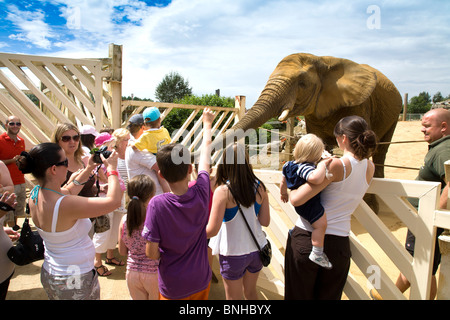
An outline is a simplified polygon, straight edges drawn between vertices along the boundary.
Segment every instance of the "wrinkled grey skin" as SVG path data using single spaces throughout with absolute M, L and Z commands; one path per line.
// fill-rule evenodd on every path
M 346 59 L 330 57 L 320 57 L 304 53 L 288 55 L 279 63 L 269 78 L 257 101 L 241 120 L 225 133 L 225 135 L 233 134 L 234 129 L 240 129 L 244 131 L 252 128 L 256 129 L 273 117 L 277 117 L 281 120 L 300 115 L 305 116 L 307 132 L 315 134 L 322 138 L 328 149 L 337 145 L 332 131 L 336 123 L 342 118 L 349 115 L 359 115 L 365 119 L 377 135 L 379 141 L 390 141 L 394 132 L 402 106 L 402 97 L 392 82 L 377 70 L 367 65 L 361 65 Z M 379 146 L 373 159 L 376 164 L 384 164 L 387 151 L 389 144 Z M 223 140 L 218 138 L 213 141 L 212 148 L 218 149 L 227 139 L 223 136 Z M 384 177 L 384 171 L 382 166 L 376 166 L 375 177 Z

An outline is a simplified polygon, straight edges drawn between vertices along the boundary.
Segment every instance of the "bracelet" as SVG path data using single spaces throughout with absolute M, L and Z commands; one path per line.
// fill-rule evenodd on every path
M 110 175 L 114 175 L 119 176 L 119 175 L 118 171 L 108 171 L 107 173 L 107 177 L 112 176 Z
M 79 185 L 84 185 L 90 180 L 85 181 L 87 182 L 82 183 L 75 179 L 73 181 L 74 185 L 81 186 Z

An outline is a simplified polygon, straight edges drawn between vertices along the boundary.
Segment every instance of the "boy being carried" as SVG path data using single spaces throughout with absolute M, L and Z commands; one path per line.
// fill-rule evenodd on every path
M 139 138 L 135 142 L 130 144 L 134 150 L 138 150 L 142 152 L 146 151 L 156 155 L 157 151 L 164 145 L 171 143 L 171 138 L 169 133 L 167 129 L 161 126 L 161 117 L 159 109 L 155 107 L 150 107 L 145 109 L 143 113 L 144 123 L 146 129 Z M 170 189 L 167 183 L 167 181 L 158 174 L 158 166 L 156 165 L 154 170 L 156 171 L 156 175 L 163 191 L 166 192 L 170 192 Z
M 204 130 L 199 163 L 199 172 L 196 185 L 188 188 L 192 168 L 188 149 L 180 144 L 169 144 L 162 147 L 157 154 L 157 162 L 162 176 L 166 179 L 173 193 L 166 193 L 153 197 L 148 206 L 146 218 L 142 235 L 147 242 L 146 249 L 146 255 L 151 259 L 160 259 L 159 270 L 159 281 L 160 299 L 191 299 L 204 300 L 208 299 L 211 279 L 211 269 L 208 262 L 206 228 L 209 216 L 210 182 L 210 158 L 211 128 L 214 115 L 209 109 L 205 109 L 203 113 Z
M 169 133 L 167 129 L 161 126 L 161 122 L 160 111 L 155 107 L 150 107 L 145 109 L 143 113 L 144 123 L 147 129 L 143 133 L 135 143 L 134 145 L 138 150 L 142 151 L 147 150 L 155 155 L 160 148 L 164 145 L 171 143 L 171 138 Z

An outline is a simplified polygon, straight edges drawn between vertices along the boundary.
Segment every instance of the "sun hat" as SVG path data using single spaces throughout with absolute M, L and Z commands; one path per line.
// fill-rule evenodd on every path
M 129 125 L 143 125 L 144 123 L 144 119 L 142 114 L 136 114 L 131 117 L 130 116 L 129 121 L 128 119 Z
M 152 122 L 160 118 L 160 111 L 155 107 L 149 107 L 144 110 L 143 115 L 144 120 L 149 119 L 151 123 Z
M 114 139 L 111 134 L 107 133 L 108 132 L 104 132 L 100 134 L 95 138 L 95 143 L 96 147 L 98 147 L 102 145 L 107 142 L 112 141 Z
M 80 130 L 80 134 L 83 135 L 85 135 L 90 134 L 95 136 L 96 138 L 99 134 L 95 128 L 93 126 L 89 125 L 83 125 Z

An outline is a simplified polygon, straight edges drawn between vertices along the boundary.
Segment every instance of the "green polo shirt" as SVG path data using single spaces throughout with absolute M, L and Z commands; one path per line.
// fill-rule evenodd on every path
M 431 181 L 440 182 L 442 186 L 442 190 L 445 186 L 445 173 L 444 162 L 450 159 L 450 135 L 444 137 L 429 144 L 428 148 L 428 152 L 425 157 L 423 166 L 421 167 L 418 175 L 416 180 L 425 181 Z

